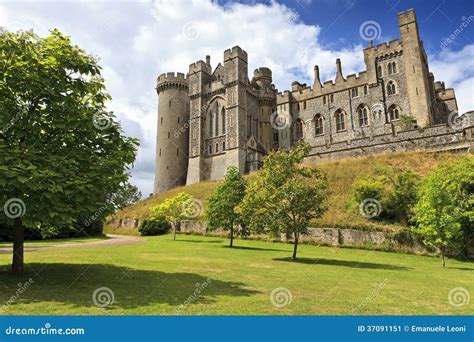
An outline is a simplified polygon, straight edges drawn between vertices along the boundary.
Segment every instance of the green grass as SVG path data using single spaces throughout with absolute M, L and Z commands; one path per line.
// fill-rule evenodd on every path
M 391 232 L 399 230 L 400 226 L 391 222 L 384 222 L 367 219 L 355 212 L 348 210 L 347 205 L 350 199 L 352 183 L 358 178 L 369 175 L 375 175 L 376 170 L 382 166 L 388 166 L 398 169 L 409 169 L 420 176 L 424 176 L 436 168 L 439 164 L 451 161 L 463 157 L 474 158 L 474 156 L 464 153 L 449 153 L 445 152 L 439 153 L 411 152 L 409 153 L 394 153 L 354 158 L 349 158 L 333 161 L 324 161 L 317 164 L 328 177 L 330 195 L 328 201 L 328 210 L 323 217 L 312 222 L 312 226 L 327 227 L 349 228 L 386 231 Z M 116 213 L 115 218 L 139 218 L 148 217 L 151 213 L 150 209 L 166 199 L 184 191 L 203 202 L 205 207 L 208 198 L 213 192 L 220 181 L 209 181 L 187 186 L 178 187 L 138 202 Z M 110 233 L 139 234 L 133 229 L 117 230 L 113 227 L 106 226 L 106 231 Z M 245 177 L 251 181 L 254 174 Z
M 25 241 L 25 247 L 44 246 L 65 244 L 90 242 L 99 241 L 107 239 L 107 237 L 103 236 L 96 237 L 83 237 L 71 239 L 71 238 L 54 239 L 46 240 L 33 240 Z M 0 242 L 0 247 L 10 247 L 14 244 L 11 242 Z
M 442 268 L 438 258 L 362 250 L 300 245 L 298 262 L 289 261 L 293 245 L 260 241 L 236 240 L 236 248 L 226 248 L 228 241 L 220 238 L 179 235 L 174 242 L 171 235 L 147 237 L 142 244 L 39 250 L 26 253 L 26 273 L 19 277 L 8 273 L 11 254 L 0 254 L 0 306 L 17 293 L 18 283 L 23 283 L 31 277 L 34 282 L 11 305 L 0 307 L 0 314 L 79 314 L 102 315 L 146 314 L 150 315 L 173 314 L 273 314 L 277 315 L 302 314 L 462 314 L 474 314 L 474 300 L 462 307 L 453 307 L 448 302 L 448 293 L 452 288 L 463 287 L 474 297 L 474 263 L 449 260 L 446 268 Z M 109 287 L 116 297 L 113 305 L 107 308 L 98 308 L 93 304 L 92 294 L 98 287 Z M 290 305 L 280 308 L 271 305 L 270 295 L 274 288 L 287 288 L 293 296 Z M 196 294 L 196 288 L 206 283 L 200 294 Z M 180 306 L 188 300 L 188 305 Z

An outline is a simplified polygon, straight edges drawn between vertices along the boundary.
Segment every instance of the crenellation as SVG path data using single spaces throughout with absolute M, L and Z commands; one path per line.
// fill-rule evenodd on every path
M 253 77 L 249 79 L 247 53 L 238 46 L 223 51 L 223 61 L 212 71 L 210 56 L 189 65 L 189 74 L 168 72 L 157 77 L 158 109 L 155 192 L 160 192 L 175 186 L 222 178 L 229 166 L 235 166 L 245 173 L 260 169 L 264 156 L 276 149 L 288 150 L 300 142 L 310 144 L 311 152 L 306 161 L 315 161 L 380 153 L 417 150 L 437 151 L 442 150 L 471 150 L 474 145 L 474 112 L 469 112 L 460 117 L 460 124 L 453 126 L 453 114 L 458 110 L 454 89 L 445 87 L 444 82 L 436 81 L 429 69 L 427 58 L 419 34 L 414 10 L 409 10 L 398 15 L 400 38 L 363 49 L 366 70 L 343 76 L 341 59 L 336 60 L 335 77 L 321 84 L 318 65 L 314 65 L 314 80 L 310 85 L 294 80 L 289 90 L 279 91 L 272 82 L 272 70 L 261 66 L 253 71 Z M 403 115 L 411 117 L 410 121 L 402 120 Z

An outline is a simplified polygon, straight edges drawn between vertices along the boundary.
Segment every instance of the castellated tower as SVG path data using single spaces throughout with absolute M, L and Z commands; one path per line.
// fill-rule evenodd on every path
M 156 161 L 154 191 L 155 194 L 186 183 L 186 179 L 188 163 L 189 134 L 188 130 L 189 126 L 189 103 L 188 80 L 183 73 L 168 73 L 158 76 L 156 90 L 159 98 L 158 107 L 157 141 L 156 148 Z

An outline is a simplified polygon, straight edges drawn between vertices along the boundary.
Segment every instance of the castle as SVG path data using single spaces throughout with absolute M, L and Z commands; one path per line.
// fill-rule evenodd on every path
M 415 13 L 412 9 L 398 15 L 400 38 L 375 46 L 370 42 L 369 47 L 363 50 L 366 71 L 344 77 L 341 62 L 337 58 L 335 81 L 328 81 L 321 84 L 318 65 L 314 67 L 314 82 L 312 87 L 293 81 L 291 91 L 278 92 L 272 82 L 272 71 L 264 67 L 255 69 L 252 80 L 248 78 L 248 54 L 238 46 L 224 51 L 223 63 L 212 69 L 209 56 L 190 65 L 188 74 L 165 73 L 158 77 L 156 90 L 159 98 L 156 155 L 156 171 L 154 192 L 159 193 L 175 186 L 222 178 L 229 166 L 236 166 L 243 172 L 255 171 L 261 166 L 263 157 L 271 150 L 288 149 L 302 141 L 311 146 L 309 161 L 386 152 L 419 149 L 430 150 L 471 149 L 474 129 L 470 121 L 458 127 L 447 124 L 458 111 L 454 89 L 446 89 L 443 82 L 435 82 L 433 74 L 429 70 L 427 57 L 420 39 Z M 470 119 L 473 113 L 462 117 Z

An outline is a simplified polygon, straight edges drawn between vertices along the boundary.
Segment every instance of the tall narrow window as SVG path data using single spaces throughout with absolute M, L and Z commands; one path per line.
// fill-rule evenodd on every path
M 367 107 L 359 107 L 358 112 L 359 122 L 359 126 L 361 127 L 368 126 L 368 111 Z
M 303 108 L 305 111 L 307 107 L 307 103 L 305 100 L 303 103 Z
M 222 149 L 225 150 L 226 149 L 226 145 L 225 140 L 222 144 Z
M 394 82 L 393 81 L 389 81 L 387 85 L 387 91 L 388 95 L 392 95 L 396 94 L 396 86 Z
M 396 73 L 397 71 L 396 62 L 392 62 L 392 69 L 393 73 Z
M 301 120 L 299 119 L 298 119 L 295 124 L 295 136 L 296 140 L 300 140 L 303 139 L 303 125 Z
M 398 107 L 394 105 L 390 107 L 389 112 L 390 121 L 397 120 L 398 120 L 400 115 L 400 111 Z
M 163 117 L 161 117 L 160 120 L 160 125 L 164 124 L 163 123 Z
M 367 95 L 368 93 L 368 87 L 366 84 L 364 87 L 364 95 Z
M 334 96 L 332 93 L 330 96 L 331 103 L 334 103 Z
M 338 110 L 335 115 L 336 121 L 336 131 L 340 132 L 345 130 L 345 116 L 343 111 L 342 110 Z
M 216 111 L 215 116 L 215 136 L 218 136 L 219 134 L 219 115 L 218 111 Z
M 169 107 L 171 107 L 172 102 L 173 101 L 169 100 Z
M 221 123 L 222 121 L 222 134 L 225 134 L 226 132 L 226 117 L 225 108 L 223 107 L 221 111 L 222 118 Z
M 219 147 L 218 148 L 218 143 L 216 143 L 215 150 L 216 153 L 218 153 Z
M 323 96 L 323 105 L 327 104 L 326 103 L 326 96 Z
M 382 71 L 382 67 L 380 64 L 377 68 L 378 77 L 382 77 L 383 76 Z
M 324 133 L 323 123 L 323 119 L 321 114 L 316 114 L 314 121 L 315 127 L 315 135 L 320 135 Z
M 392 63 L 389 63 L 388 66 L 388 74 L 391 75 L 393 73 L 392 68 Z
M 209 114 L 209 136 L 212 137 L 213 135 L 213 114 L 211 111 Z
M 212 154 L 212 145 L 210 144 L 208 148 L 208 153 L 209 155 Z
M 357 88 L 353 88 L 351 91 L 352 96 L 353 98 L 358 96 L 358 90 Z

